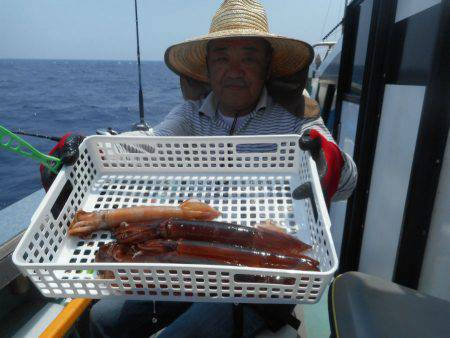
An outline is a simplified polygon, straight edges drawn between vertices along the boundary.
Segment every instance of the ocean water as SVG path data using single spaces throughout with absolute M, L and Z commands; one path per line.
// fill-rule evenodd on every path
M 137 63 L 132 61 L 86 61 L 52 60 L 0 60 L 0 125 L 12 130 L 19 130 L 53 136 L 61 136 L 69 131 L 78 132 L 86 136 L 95 134 L 97 129 L 104 129 L 110 127 L 120 132 L 131 130 L 133 124 L 139 121 L 138 102 L 138 82 Z M 147 61 L 142 63 L 142 81 L 146 122 L 152 125 L 159 123 L 174 106 L 182 102 L 178 77 L 169 70 L 163 62 Z M 0 149 L 0 209 L 5 207 L 41 188 L 38 162 Z M 48 153 L 56 142 L 38 138 L 24 136 L 22 137 L 40 151 Z

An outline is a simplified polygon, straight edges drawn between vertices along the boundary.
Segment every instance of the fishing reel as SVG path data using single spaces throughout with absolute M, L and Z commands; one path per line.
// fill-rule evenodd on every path
M 118 135 L 119 133 L 111 128 L 112 127 L 108 127 L 105 131 L 105 129 L 97 129 L 96 132 L 97 135 L 103 135 L 107 136 Z

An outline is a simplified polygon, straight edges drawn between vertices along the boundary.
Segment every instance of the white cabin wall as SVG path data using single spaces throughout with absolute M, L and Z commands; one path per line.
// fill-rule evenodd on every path
M 433 6 L 440 3 L 440 0 L 397 0 L 397 9 L 396 13 L 395 22 L 400 21 L 417 13 Z
M 450 135 L 448 135 L 446 147 L 440 174 L 438 190 L 436 194 L 432 217 L 424 258 L 419 285 L 419 291 L 450 301 Z
M 425 86 L 399 85 L 386 85 L 385 89 L 371 183 L 359 267 L 359 271 L 378 276 L 390 280 L 392 276 L 395 263 L 405 204 L 413 158 L 425 91 Z

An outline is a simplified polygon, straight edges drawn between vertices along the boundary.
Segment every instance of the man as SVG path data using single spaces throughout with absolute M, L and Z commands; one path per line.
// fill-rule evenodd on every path
M 310 101 L 301 95 L 305 82 L 307 69 L 313 57 L 312 48 L 304 42 L 278 36 L 268 33 L 267 19 L 263 7 L 255 1 L 228 0 L 224 2 L 214 16 L 208 35 L 172 46 L 166 51 L 165 60 L 168 67 L 181 76 L 185 96 L 190 99 L 172 110 L 161 124 L 147 132 L 131 132 L 127 135 L 176 136 L 227 135 L 307 134 L 308 138 L 303 145 L 307 147 L 314 143 L 318 148 L 314 153 L 322 178 L 322 185 L 327 201 L 348 198 L 356 184 L 356 168 L 351 158 L 339 150 L 319 116 L 311 116 Z M 168 302 L 124 301 L 117 298 L 96 303 L 91 310 L 91 326 L 94 336 L 119 337 L 147 337 L 161 328 L 167 327 L 159 337 L 231 337 L 236 324 L 234 304 L 200 303 L 195 304 Z M 244 306 L 242 310 L 242 331 L 244 337 L 251 337 L 265 328 L 278 328 L 281 320 L 289 315 L 293 306 Z

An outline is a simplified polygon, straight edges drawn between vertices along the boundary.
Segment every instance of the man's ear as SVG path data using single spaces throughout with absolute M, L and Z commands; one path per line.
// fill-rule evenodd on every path
M 209 84 L 202 82 L 196 80 L 186 76 L 180 75 L 180 85 L 184 100 L 199 100 L 207 96 L 211 90 Z

